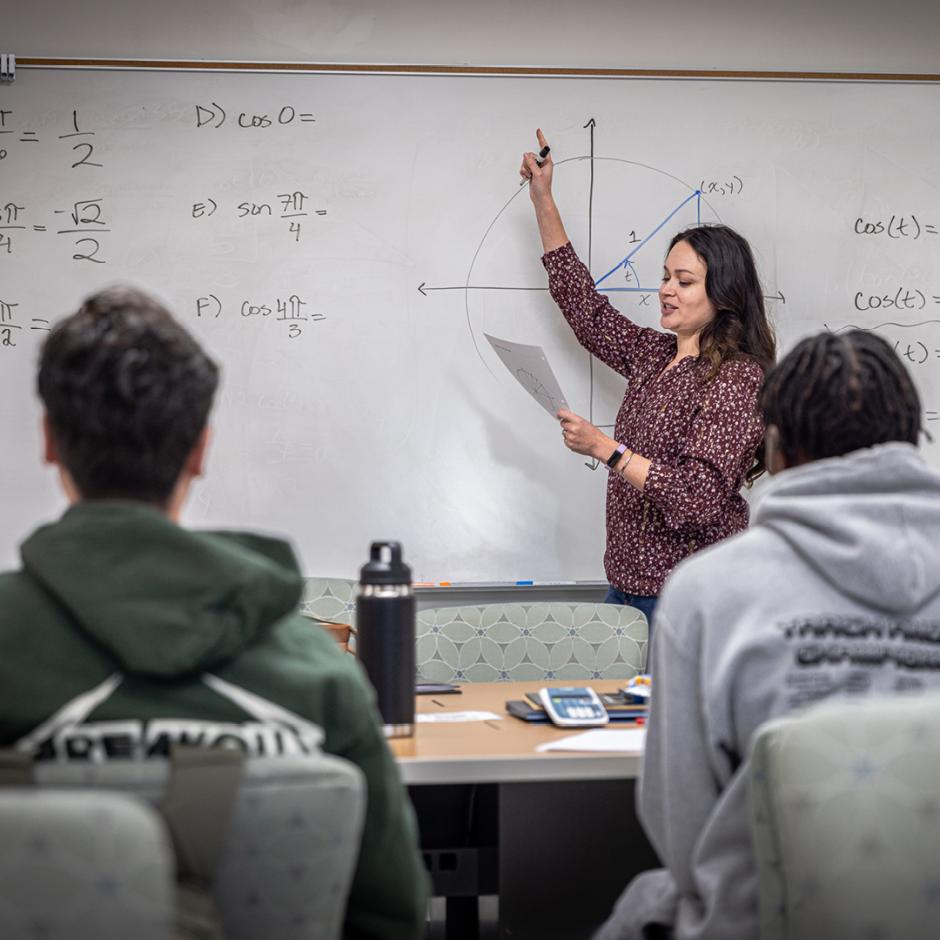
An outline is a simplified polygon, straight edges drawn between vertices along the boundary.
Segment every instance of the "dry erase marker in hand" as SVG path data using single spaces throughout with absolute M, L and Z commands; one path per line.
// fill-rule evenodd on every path
M 540 168 L 549 154 L 551 149 L 549 145 L 545 144 L 536 156 L 536 163 Z M 525 184 L 529 180 L 524 179 L 520 181 L 520 186 Z

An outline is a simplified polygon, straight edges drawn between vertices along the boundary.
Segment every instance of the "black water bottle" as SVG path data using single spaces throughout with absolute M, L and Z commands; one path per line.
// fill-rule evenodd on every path
M 415 717 L 415 607 L 410 568 L 403 563 L 400 542 L 372 542 L 369 562 L 361 568 L 359 594 L 357 600 L 357 653 L 374 687 L 386 737 L 403 737 L 413 735 Z

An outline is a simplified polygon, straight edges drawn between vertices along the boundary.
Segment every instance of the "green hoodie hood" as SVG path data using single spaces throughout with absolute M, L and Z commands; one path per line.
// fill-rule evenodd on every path
M 294 554 L 285 541 L 236 532 L 194 532 L 177 525 L 159 512 L 143 504 L 118 501 L 86 501 L 72 506 L 58 522 L 38 529 L 20 547 L 24 570 L 41 584 L 94 640 L 109 651 L 126 672 L 165 678 L 211 669 L 239 653 L 297 607 L 303 587 Z

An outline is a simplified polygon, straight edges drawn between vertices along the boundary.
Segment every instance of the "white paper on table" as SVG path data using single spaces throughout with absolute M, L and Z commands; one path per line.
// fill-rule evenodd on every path
M 496 720 L 501 720 L 501 716 L 495 713 L 484 711 L 461 711 L 457 712 L 421 713 L 416 715 L 416 723 L 449 723 Z
M 560 751 L 634 753 L 643 751 L 645 746 L 646 728 L 636 729 L 596 729 L 538 745 L 536 751 L 541 752 Z
M 484 333 L 485 337 L 508 370 L 541 406 L 554 417 L 559 409 L 569 407 L 541 346 L 526 345 L 505 340 Z

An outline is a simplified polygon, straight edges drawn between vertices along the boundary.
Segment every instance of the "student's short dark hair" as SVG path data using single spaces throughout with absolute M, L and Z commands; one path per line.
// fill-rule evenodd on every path
M 921 425 L 921 403 L 909 373 L 890 345 L 871 331 L 853 330 L 840 334 L 824 332 L 801 341 L 764 379 L 760 403 L 765 422 L 779 428 L 782 451 L 788 463 L 839 456 L 855 450 L 893 441 L 917 444 Z
M 218 368 L 194 339 L 159 302 L 136 289 L 119 285 L 94 294 L 73 314 L 54 327 L 41 350 L 37 389 L 44 405 L 59 459 L 84 499 L 121 498 L 166 505 L 187 458 L 206 423 L 218 382 Z

